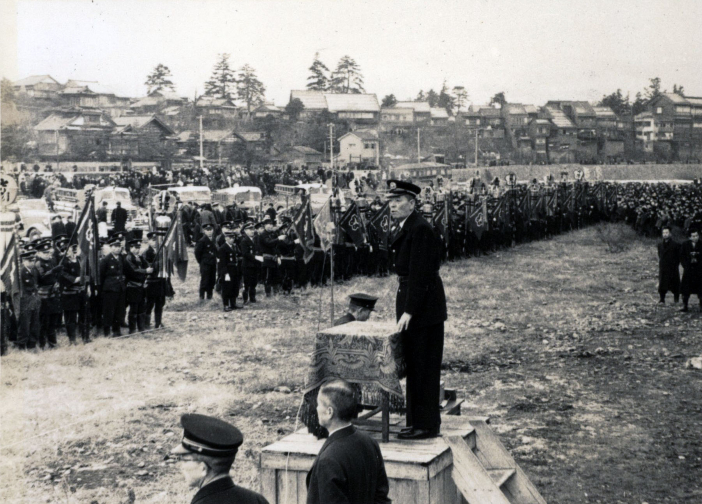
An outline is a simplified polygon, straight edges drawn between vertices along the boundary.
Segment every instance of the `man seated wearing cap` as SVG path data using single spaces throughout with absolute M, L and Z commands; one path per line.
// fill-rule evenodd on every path
M 351 423 L 352 418 L 356 417 L 358 404 L 355 390 L 347 381 L 336 379 L 321 386 L 317 398 L 317 413 L 320 424 L 328 430 L 329 436 L 320 451 L 306 479 L 307 493 L 307 504 L 379 504 L 392 502 L 388 497 L 389 485 L 382 455 L 378 443 L 366 434 L 356 429 Z
M 268 504 L 267 500 L 257 493 L 235 485 L 229 475 L 230 470 L 239 447 L 243 442 L 243 435 L 235 426 L 216 418 L 198 414 L 185 414 L 180 418 L 184 433 L 181 443 L 170 452 L 179 456 L 181 463 L 181 470 L 189 487 L 199 488 L 193 499 L 191 504 Z
M 349 303 L 346 314 L 334 321 L 334 326 L 342 325 L 354 321 L 366 321 L 368 320 L 378 298 L 364 293 L 357 293 L 349 296 Z

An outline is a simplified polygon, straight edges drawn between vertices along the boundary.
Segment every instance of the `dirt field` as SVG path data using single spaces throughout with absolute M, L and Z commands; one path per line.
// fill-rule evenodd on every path
M 444 379 L 447 388 L 457 388 L 466 398 L 464 414 L 491 416 L 493 426 L 549 503 L 702 503 L 702 371 L 685 368 L 686 359 L 702 354 L 701 317 L 695 302 L 691 313 L 681 314 L 677 305 L 658 306 L 656 290 L 657 261 L 653 242 L 633 238 L 625 227 L 614 230 L 628 250 L 612 255 L 593 228 L 483 257 L 444 265 L 442 272 L 449 301 Z M 261 447 L 293 431 L 313 333 L 329 321 L 329 290 L 313 290 L 261 302 L 236 313 L 223 314 L 219 299 L 201 307 L 196 300 L 197 270 L 193 261 L 186 284 L 175 283 L 176 297 L 167 305 L 166 330 L 115 340 L 100 337 L 90 345 L 69 348 L 63 335 L 60 349 L 37 354 L 12 352 L 2 359 L 0 386 L 0 502 L 120 503 L 133 502 L 189 502 L 191 497 L 167 452 L 180 440 L 179 415 L 185 412 L 201 412 L 228 418 L 242 429 L 246 438 L 235 465 L 234 480 L 245 486 L 258 489 L 257 468 Z M 396 279 L 359 278 L 336 287 L 337 315 L 351 291 L 369 291 L 381 296 L 375 318 L 392 319 Z

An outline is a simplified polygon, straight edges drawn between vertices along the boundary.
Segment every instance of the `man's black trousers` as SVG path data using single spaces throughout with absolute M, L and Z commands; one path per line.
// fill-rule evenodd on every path
M 444 342 L 444 323 L 423 327 L 413 328 L 410 320 L 409 329 L 402 333 L 403 351 L 407 368 L 407 425 L 412 426 L 416 429 L 438 430 L 441 422 L 439 409 L 440 401 L 440 376 Z

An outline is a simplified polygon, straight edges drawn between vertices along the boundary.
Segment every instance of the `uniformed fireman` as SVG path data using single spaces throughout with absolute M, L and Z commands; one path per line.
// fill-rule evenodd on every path
M 213 239 L 214 226 L 210 224 L 203 224 L 202 229 L 204 234 L 199 240 L 196 245 L 194 253 L 200 267 L 200 273 L 201 277 L 199 289 L 199 298 L 204 301 L 206 295 L 207 300 L 211 300 L 216 281 L 216 275 L 217 261 L 216 248 Z
M 62 267 L 54 258 L 51 240 L 47 238 L 37 244 L 37 258 L 35 263 L 38 281 L 38 293 L 41 303 L 40 321 L 41 325 L 39 343 L 42 349 L 48 344 L 49 348 L 53 348 L 57 346 L 56 332 L 61 322 L 62 315 L 59 283 Z
M 218 280 L 221 290 L 221 294 L 225 313 L 238 308 L 236 301 L 239 291 L 241 279 L 240 266 L 240 251 L 235 241 L 236 233 L 231 227 L 227 226 L 222 228 L 225 241 L 218 251 Z
M 121 336 L 121 315 L 124 311 L 126 288 L 123 267 L 123 261 L 121 257 L 122 244 L 119 237 L 113 236 L 108 242 L 110 249 L 110 253 L 101 260 L 99 264 L 101 285 L 100 291 L 102 296 L 102 320 L 104 335 L 109 336 L 111 328 L 113 337 Z

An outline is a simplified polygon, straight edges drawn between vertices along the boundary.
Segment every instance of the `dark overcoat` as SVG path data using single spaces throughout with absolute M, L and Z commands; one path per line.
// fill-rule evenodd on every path
M 221 287 L 221 295 L 226 298 L 238 296 L 238 294 L 241 277 L 239 258 L 240 256 L 238 248 L 235 243 L 234 248 L 225 242 L 218 250 L 218 274 Z M 229 280 L 226 279 L 229 274 Z
M 142 257 L 146 263 L 146 267 L 152 267 L 154 272 L 147 274 L 145 284 L 145 294 L 147 298 L 160 298 L 166 296 L 166 278 L 159 278 L 160 268 L 160 262 L 153 247 L 150 246 L 143 252 Z
M 680 289 L 680 276 L 679 272 L 680 256 L 680 245 L 672 239 L 667 239 L 658 243 L 659 271 L 659 292 L 664 292 L 671 291 L 674 293 L 678 293 Z
M 259 494 L 252 491 L 235 485 L 230 477 L 216 480 L 202 487 L 195 495 L 190 504 L 269 504 L 267 500 Z
M 390 244 L 394 269 L 400 281 L 396 299 L 396 316 L 398 320 L 404 312 L 412 314 L 411 326 L 416 327 L 430 326 L 444 322 L 447 318 L 446 298 L 442 281 L 439 275 L 442 244 L 431 226 L 418 212 L 414 211 L 406 220 L 402 228 Z
M 698 243 L 694 247 L 692 241 L 685 241 L 681 247 L 681 262 L 683 266 L 683 273 L 681 285 L 681 294 L 686 295 L 697 294 L 699 297 L 702 292 L 702 244 Z
M 331 434 L 322 447 L 306 479 L 307 489 L 307 504 L 382 504 L 391 502 L 388 496 L 389 485 L 380 449 L 376 441 L 352 426 L 348 426 Z
M 145 294 L 144 285 L 147 275 L 146 271 L 147 265 L 143 258 L 139 255 L 131 252 L 125 257 L 124 264 L 124 272 L 126 283 L 126 303 L 140 303 L 144 298 Z
M 99 264 L 99 268 L 100 272 L 99 277 L 102 282 L 102 287 L 101 292 L 124 292 L 125 288 L 125 280 L 123 268 L 123 262 L 121 257 L 115 257 L 111 252 L 101 260 Z

